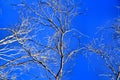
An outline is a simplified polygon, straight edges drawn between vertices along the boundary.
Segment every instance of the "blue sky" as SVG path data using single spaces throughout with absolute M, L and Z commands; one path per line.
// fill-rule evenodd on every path
M 97 30 L 96 28 L 100 26 L 104 26 L 105 25 L 118 16 L 118 11 L 115 7 L 117 4 L 117 0 L 82 0 L 83 6 L 83 7 L 87 9 L 87 10 L 84 15 L 77 16 L 73 21 L 73 24 L 75 28 L 76 28 L 83 33 L 92 37 L 93 37 L 96 30 Z M 78 58 L 73 61 L 77 64 L 73 67 L 73 73 L 71 73 L 69 77 L 72 78 L 69 80 L 103 80 L 103 78 L 99 77 L 98 74 L 103 70 L 101 66 L 98 65 L 102 65 L 102 61 L 101 61 L 98 63 L 97 64 L 96 57 L 97 56 L 92 56 L 92 64 L 89 60 L 82 56 L 79 56 Z M 10 24 L 13 24 L 17 22 L 18 17 L 17 17 L 18 15 L 15 9 L 9 5 L 9 4 L 14 1 L 10 0 L 0 0 L 0 27 L 4 27 Z M 93 66 L 100 66 L 94 70 Z M 1 35 L 0 35 L 1 38 L 3 36 Z M 80 1 L 81 3 L 81 0 L 77 0 Z M 101 69 L 98 69 L 99 68 Z

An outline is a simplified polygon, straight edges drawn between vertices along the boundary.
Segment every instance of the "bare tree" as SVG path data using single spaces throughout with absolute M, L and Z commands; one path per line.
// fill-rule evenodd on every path
M 113 21 L 112 24 L 111 23 L 110 27 L 100 27 L 96 37 L 94 39 L 93 38 L 91 42 L 86 45 L 86 51 L 92 53 L 96 54 L 100 58 L 102 59 L 105 65 L 104 68 L 106 68 L 105 72 L 102 74 L 101 75 L 106 77 L 110 79 L 111 80 L 119 80 L 120 78 L 119 79 L 120 75 L 120 45 L 119 47 L 120 43 L 120 20 L 119 20 L 120 18 L 116 18 L 118 19 L 115 19 L 114 23 Z
M 63 79 L 65 74 L 69 72 L 64 69 L 71 66 L 65 65 L 70 63 L 70 61 L 75 54 L 79 52 L 83 49 L 85 49 L 80 46 L 80 38 L 83 34 L 78 31 L 75 29 L 71 28 L 72 26 L 71 22 L 74 17 L 78 15 L 82 14 L 79 3 L 78 6 L 74 0 L 34 0 L 34 2 L 26 1 L 22 0 L 20 4 L 11 4 L 14 6 L 18 8 L 19 10 L 19 17 L 20 19 L 18 23 L 8 28 L 0 28 L 1 33 L 3 30 L 6 34 L 6 36 L 1 39 L 0 42 L 0 79 L 4 80 L 8 80 L 10 79 L 15 80 L 19 79 L 19 80 L 23 78 L 24 80 L 23 74 L 25 77 L 25 75 L 29 76 L 29 80 L 38 80 L 42 79 L 47 80 L 59 80 Z M 75 41 L 73 43 L 73 40 L 77 40 Z

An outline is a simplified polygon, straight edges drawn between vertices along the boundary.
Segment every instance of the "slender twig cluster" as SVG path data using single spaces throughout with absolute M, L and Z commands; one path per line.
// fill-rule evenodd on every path
M 61 80 L 64 75 L 65 71 L 64 68 L 66 63 L 71 59 L 73 55 L 80 51 L 84 49 L 85 48 L 81 48 L 79 44 L 80 44 L 79 40 L 81 36 L 82 35 L 84 35 L 77 30 L 69 28 L 71 27 L 71 22 L 74 17 L 82 13 L 80 12 L 79 11 L 79 6 L 81 5 L 76 5 L 74 1 L 75 0 L 37 0 L 33 3 L 32 1 L 31 3 L 23 0 L 20 4 L 12 4 L 13 6 L 18 7 L 19 7 L 19 14 L 20 19 L 18 23 L 18 24 L 12 26 L 12 28 L 0 28 L 0 31 L 7 31 L 5 32 L 9 34 L 4 37 L 4 38 L 0 40 L 0 62 L 2 62 L 0 65 L 0 79 L 7 80 L 12 79 L 14 80 L 24 73 L 27 73 L 27 75 L 32 76 L 31 80 L 40 79 L 42 78 L 46 80 Z M 71 43 L 73 37 L 77 40 L 79 41 L 74 43 L 74 45 L 77 44 L 76 48 L 71 49 L 73 48 L 69 45 L 73 45 Z M 38 73 L 32 73 L 31 69 L 34 68 L 36 69 Z M 15 74 L 15 71 L 19 71 L 17 72 Z

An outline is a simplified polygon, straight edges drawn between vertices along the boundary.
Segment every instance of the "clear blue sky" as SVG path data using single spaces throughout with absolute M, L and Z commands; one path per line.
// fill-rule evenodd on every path
M 74 19 L 73 23 L 75 27 L 76 28 L 83 33 L 90 36 L 93 36 L 96 30 L 96 26 L 97 27 L 107 24 L 107 22 L 108 22 L 113 19 L 117 17 L 118 15 L 117 9 L 115 7 L 117 4 L 117 0 L 82 0 L 82 2 L 85 9 L 86 7 L 87 9 L 86 13 L 87 14 L 78 16 Z M 102 62 L 101 60 L 98 64 L 95 57 L 95 56 L 90 57 L 92 58 L 91 61 L 87 61 L 89 60 L 82 56 L 81 56 L 74 60 L 74 61 L 76 64 L 73 69 L 73 73 L 72 73 L 68 76 L 72 79 L 69 80 L 105 80 L 101 77 L 97 75 L 103 71 L 101 64 L 102 66 Z M 12 7 L 9 6 L 10 3 L 14 1 L 12 0 L 0 0 L 0 27 L 4 27 L 8 25 L 9 24 L 13 24 L 17 22 L 17 15 L 18 17 L 16 10 Z M 95 66 L 99 66 L 95 69 L 93 67 Z M 1 35 L 0 35 L 1 38 L 3 36 Z M 80 1 L 81 1 L 81 0 L 78 0 Z

